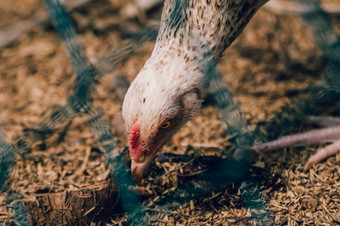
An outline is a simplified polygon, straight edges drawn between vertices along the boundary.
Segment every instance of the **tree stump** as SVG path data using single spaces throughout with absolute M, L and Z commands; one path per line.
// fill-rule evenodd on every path
M 98 222 L 107 220 L 114 213 L 119 211 L 120 209 L 118 193 L 115 186 L 112 181 L 105 181 L 77 190 L 60 193 L 37 196 L 35 201 L 26 201 L 25 204 L 29 212 L 31 223 L 34 225 L 88 225 L 92 222 Z

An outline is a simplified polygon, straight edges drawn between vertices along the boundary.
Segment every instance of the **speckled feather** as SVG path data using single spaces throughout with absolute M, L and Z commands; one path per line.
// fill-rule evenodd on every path
M 234 40 L 240 33 L 247 24 L 258 8 L 262 6 L 267 0 L 236 0 L 232 1 L 214 0 L 200 1 L 196 0 L 178 1 L 170 0 L 172 1 L 166 1 L 163 10 L 160 29 L 155 49 L 156 50 L 160 49 L 165 46 L 170 46 L 175 49 L 185 50 L 189 53 L 188 57 L 194 60 L 201 60 L 206 61 L 207 55 L 212 54 L 217 61 L 224 51 Z
M 204 96 L 205 92 L 205 86 L 203 77 L 209 63 L 215 64 L 225 50 L 239 34 L 259 7 L 266 1 L 166 1 L 164 7 L 162 15 L 161 25 L 156 44 L 152 55 L 131 85 L 123 103 L 123 114 L 128 131 L 138 118 L 141 127 L 145 127 L 145 132 L 154 130 L 155 123 L 150 123 L 153 121 L 159 122 L 170 116 L 173 116 L 176 111 L 172 106 L 177 103 L 179 98 L 186 93 L 195 89 L 199 91 L 200 97 Z M 190 116 L 197 112 L 196 107 Z
M 217 62 L 226 48 L 230 45 L 243 29 L 257 10 L 267 0 L 255 1 L 250 0 L 228 1 L 197 1 L 191 0 L 183 1 L 167 0 L 163 9 L 160 29 L 153 53 L 129 88 L 123 103 L 123 116 L 127 132 L 130 137 L 130 153 L 132 160 L 144 160 L 144 155 L 154 155 L 159 148 L 185 123 L 200 110 L 201 103 L 207 91 L 207 86 L 212 76 L 208 74 L 213 72 Z M 173 125 L 166 131 L 159 129 L 160 124 L 170 119 Z M 131 148 L 131 143 L 138 143 L 139 147 Z M 136 142 L 132 137 L 140 139 Z M 131 134 L 132 128 L 134 134 Z

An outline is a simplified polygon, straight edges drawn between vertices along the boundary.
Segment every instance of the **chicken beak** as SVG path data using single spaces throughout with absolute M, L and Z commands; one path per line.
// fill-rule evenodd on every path
M 148 155 L 142 154 L 136 159 L 131 158 L 131 172 L 136 182 L 139 183 L 142 179 L 150 164 L 153 160 L 159 149 L 155 149 L 153 152 L 146 154 Z
M 137 162 L 133 160 L 131 160 L 131 172 L 136 181 L 136 182 L 140 182 L 144 175 L 144 174 L 148 167 L 152 159 L 148 160 L 144 159 L 144 161 L 142 162 Z
M 137 152 L 138 153 L 134 152 L 133 156 L 130 151 L 131 163 L 131 171 L 132 175 L 137 183 L 139 183 L 143 177 L 149 166 L 161 147 L 165 144 L 166 139 L 165 139 L 161 142 L 157 143 L 157 145 L 151 145 L 151 147 L 143 150 L 142 151 L 140 147 Z

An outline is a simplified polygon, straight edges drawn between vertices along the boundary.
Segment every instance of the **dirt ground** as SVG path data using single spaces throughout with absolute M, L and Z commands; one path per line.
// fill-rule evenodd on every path
M 225 53 L 218 66 L 224 76 L 225 81 L 234 93 L 250 129 L 254 129 L 257 122 L 270 118 L 275 112 L 298 96 L 299 92 L 319 80 L 322 76 L 324 67 L 320 50 L 316 45 L 308 28 L 297 15 L 276 15 L 265 9 L 260 9 L 241 35 Z M 61 41 L 50 25 L 41 25 L 21 35 L 16 41 L 0 50 L 0 122 L 3 126 L 7 142 L 12 143 L 22 133 L 23 129 L 33 127 L 58 105 L 63 105 L 71 93 L 75 77 Z M 307 146 L 309 147 L 280 149 L 258 157 L 256 164 L 282 177 L 284 186 L 264 191 L 265 210 L 269 212 L 277 225 L 340 225 L 340 154 L 331 157 L 305 172 L 304 165 L 308 159 L 320 146 Z M 80 117 L 73 120 L 62 142 L 51 139 L 43 150 L 37 147 L 24 159 L 18 160 L 13 178 L 12 186 L 20 191 L 26 199 L 32 199 L 36 194 L 56 193 L 83 187 L 108 179 L 108 173 L 96 139 L 87 126 L 85 118 Z M 121 31 L 136 31 L 146 24 L 157 24 L 161 10 L 161 6 L 146 14 L 139 15 L 139 19 L 123 19 L 119 15 L 120 1 L 93 1 L 70 13 L 76 24 L 81 42 L 90 61 L 95 63 L 97 58 L 103 55 L 108 48 L 121 40 Z M 228 191 L 212 192 L 211 196 L 199 202 L 194 201 L 177 208 L 165 211 L 151 212 L 154 225 L 251 225 L 261 224 L 259 217 L 261 213 L 256 214 L 248 208 L 237 202 L 237 195 L 228 198 Z M 200 113 L 184 126 L 162 150 L 162 152 L 187 153 L 189 145 L 202 154 L 222 156 L 227 156 L 230 151 L 228 137 L 223 136 L 224 124 L 219 119 L 219 114 L 213 106 L 205 106 Z M 96 87 L 94 102 L 108 120 L 122 148 L 126 145 L 126 139 L 117 116 L 121 109 L 121 100 L 114 90 L 113 77 L 118 74 L 125 75 L 131 82 L 151 53 L 154 43 L 145 43 L 142 53 L 131 57 L 126 63 L 122 64 L 112 73 L 103 75 Z M 39 0 L 0 0 L 0 32 L 45 10 Z M 0 222 L 8 223 L 11 217 L 4 207 L 5 197 L 2 193 L 0 197 Z M 126 219 L 126 215 L 117 213 L 107 222 L 102 222 L 101 225 L 114 225 L 123 223 Z M 165 190 L 176 188 L 176 175 L 169 175 L 161 184 Z M 335 104 L 324 111 L 324 115 L 339 116 L 340 110 Z M 178 164 L 156 163 L 156 167 L 162 168 L 167 172 L 177 167 Z M 339 16 L 332 18 L 339 33 L 340 23 Z M 148 187 L 152 180 L 151 176 L 145 178 L 142 184 Z M 158 197 L 150 196 L 144 202 L 147 206 Z M 301 125 L 296 131 L 304 131 L 312 127 Z

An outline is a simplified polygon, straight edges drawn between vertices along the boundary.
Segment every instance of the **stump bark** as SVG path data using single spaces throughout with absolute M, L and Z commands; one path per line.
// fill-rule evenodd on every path
M 118 193 L 115 186 L 111 180 L 102 182 L 77 190 L 38 196 L 32 201 L 26 201 L 25 204 L 29 213 L 32 225 L 89 225 L 93 222 L 98 222 L 108 220 L 111 215 L 120 211 L 120 207 Z

